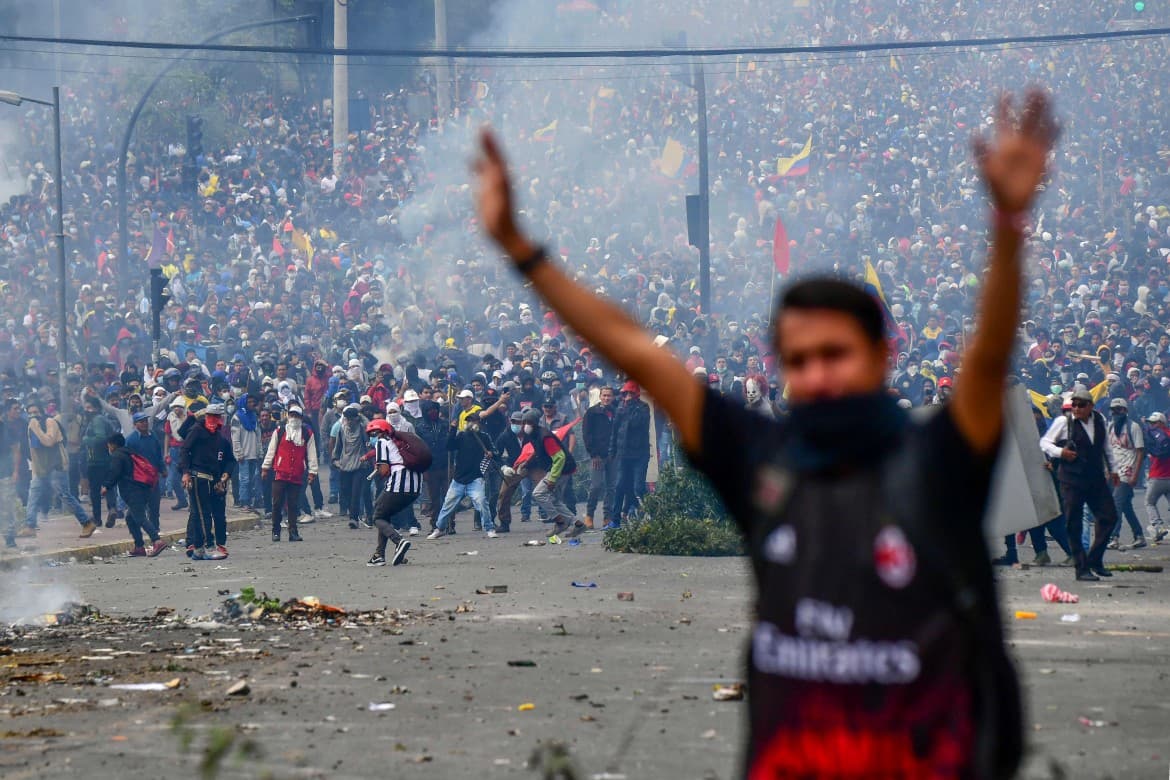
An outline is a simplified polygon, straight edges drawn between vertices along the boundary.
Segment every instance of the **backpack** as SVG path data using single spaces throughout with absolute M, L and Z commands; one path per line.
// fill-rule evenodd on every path
M 391 436 L 402 458 L 405 469 L 415 473 L 422 473 L 428 471 L 432 465 L 433 459 L 430 449 L 424 440 L 416 434 L 406 431 L 392 430 Z
M 1146 449 L 1149 456 L 1156 458 L 1165 458 L 1170 457 L 1170 435 L 1159 427 L 1151 426 L 1146 432 Z
M 134 453 L 130 453 L 130 458 L 132 462 L 132 472 L 131 477 L 133 482 L 149 487 L 153 487 L 158 483 L 159 477 L 159 472 L 150 461 L 140 454 Z

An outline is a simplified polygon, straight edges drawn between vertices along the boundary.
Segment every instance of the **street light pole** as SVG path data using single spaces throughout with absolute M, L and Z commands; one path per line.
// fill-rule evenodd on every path
M 63 175 L 60 106 L 60 87 L 52 87 L 52 102 L 27 97 L 13 92 L 0 91 L 0 102 L 18 106 L 26 102 L 53 108 L 54 148 L 55 205 L 56 210 L 54 232 L 57 248 L 58 292 L 58 375 L 60 403 L 59 414 L 63 420 L 67 420 L 72 410 L 67 380 L 68 344 L 68 282 L 63 215 Z

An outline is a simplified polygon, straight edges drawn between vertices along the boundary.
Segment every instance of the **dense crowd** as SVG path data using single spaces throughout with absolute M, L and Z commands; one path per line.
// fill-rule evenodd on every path
M 486 409 L 511 387 L 509 409 L 547 411 L 549 424 L 571 422 L 622 382 L 513 279 L 478 235 L 466 173 L 469 131 L 485 121 L 501 127 L 514 161 L 528 225 L 576 277 L 621 303 L 683 357 L 697 377 L 769 415 L 784 412 L 783 383 L 769 354 L 768 314 L 776 283 L 774 238 L 784 235 L 792 273 L 830 269 L 859 279 L 871 263 L 885 295 L 896 345 L 890 390 L 913 405 L 933 403 L 959 370 L 986 251 L 985 210 L 970 155 L 969 136 L 991 121 L 981 108 L 1000 87 L 1035 81 L 1055 91 L 1064 135 L 1028 241 L 1029 295 L 1016 372 L 1048 416 L 1078 384 L 1094 389 L 1100 403 L 1122 396 L 1140 417 L 1170 409 L 1170 141 L 1158 98 L 1169 86 L 1153 41 L 1119 41 L 1086 45 L 941 51 L 864 57 L 759 58 L 708 64 L 713 294 L 711 311 L 699 310 L 696 250 L 688 245 L 683 196 L 692 185 L 691 149 L 695 149 L 695 93 L 670 65 L 641 65 L 632 73 L 574 65 L 525 78 L 486 66 L 461 70 L 458 111 L 428 119 L 412 115 L 412 94 L 434 90 L 429 78 L 370 102 L 369 129 L 351 133 L 341 172 L 332 170 L 330 115 L 319 103 L 257 90 L 232 93 L 211 109 L 244 132 L 242 140 L 208 149 L 200 159 L 198 193 L 182 188 L 183 139 L 139 137 L 133 145 L 129 169 L 131 258 L 117 257 L 116 145 L 135 92 L 118 78 L 67 90 L 63 102 L 70 384 L 130 436 L 139 410 L 156 436 L 169 436 L 171 398 L 224 402 L 232 431 L 234 410 L 253 405 L 260 426 L 273 428 L 298 404 L 326 450 L 338 411 L 354 403 L 367 421 L 423 404 L 446 424 L 465 388 Z M 3 299 L 0 303 L 0 390 L 51 417 L 58 403 L 51 159 L 49 126 L 36 106 L 16 114 L 27 149 L 20 161 L 26 191 L 0 206 Z M 978 36 L 981 20 L 962 6 L 829 2 L 778 12 L 748 1 L 694 4 L 692 16 L 739 23 L 743 40 L 799 43 Z M 997 4 L 996 21 L 1019 35 L 1104 28 L 1116 4 L 1093 0 L 1070 12 L 1036 4 Z M 163 313 L 162 360 L 152 366 L 145 261 L 152 245 L 162 249 L 172 300 Z M 665 5 L 611 2 L 584 19 L 594 37 L 620 40 Z M 62 424 L 74 467 L 74 493 L 86 467 L 105 458 L 81 415 Z M 776 158 L 797 156 L 809 138 L 808 174 L 779 177 Z M 671 457 L 669 427 L 657 418 L 655 455 Z

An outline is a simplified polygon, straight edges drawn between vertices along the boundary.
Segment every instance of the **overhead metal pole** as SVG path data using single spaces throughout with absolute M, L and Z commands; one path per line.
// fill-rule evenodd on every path
M 334 176 L 341 178 L 348 141 L 349 118 L 348 57 L 340 54 L 333 57 L 333 147 L 332 164 Z M 350 0 L 334 0 L 334 49 L 345 50 L 348 45 L 348 4 Z

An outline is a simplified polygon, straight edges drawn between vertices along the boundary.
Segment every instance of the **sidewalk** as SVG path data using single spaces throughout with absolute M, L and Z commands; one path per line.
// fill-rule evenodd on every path
M 88 539 L 79 538 L 80 526 L 72 514 L 54 514 L 41 518 L 36 538 L 17 537 L 17 549 L 10 549 L 0 545 L 0 571 L 11 570 L 30 564 L 42 564 L 55 561 L 67 561 L 88 562 L 96 558 L 107 558 L 127 554 L 134 546 L 123 520 L 119 520 L 113 529 L 100 528 Z M 186 536 L 187 510 L 171 511 L 171 500 L 164 499 L 160 514 L 161 538 L 172 543 Z M 227 526 L 229 533 L 253 528 L 263 522 L 260 515 L 233 509 L 229 506 L 227 512 Z M 22 524 L 24 514 L 21 510 Z

